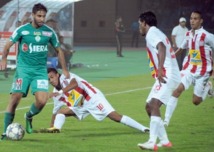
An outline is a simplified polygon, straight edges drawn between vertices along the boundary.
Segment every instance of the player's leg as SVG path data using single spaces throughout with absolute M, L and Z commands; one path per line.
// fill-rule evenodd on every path
M 162 120 L 161 121 L 160 113 L 160 109 L 159 109 L 162 104 L 158 99 L 152 98 L 150 102 L 149 101 L 149 106 L 151 110 L 150 125 L 150 136 L 148 141 L 144 143 L 139 143 L 138 146 L 142 149 L 147 149 L 156 150 L 158 149 L 156 143 L 156 141 L 158 137 L 159 127 Z
M 30 82 L 31 88 L 31 92 L 34 96 L 35 94 L 35 100 L 37 100 L 33 103 L 32 104 L 28 112 L 27 111 L 25 115 L 26 123 L 26 132 L 30 134 L 31 133 L 33 132 L 32 125 L 33 116 L 34 116 L 40 113 L 45 105 L 48 99 L 48 89 L 49 85 L 48 84 L 48 80 L 47 69 L 45 68 L 40 68 L 34 69 L 30 68 L 26 70 L 26 76 L 25 76 Z
M 48 99 L 48 94 L 47 92 L 43 92 L 39 91 L 35 93 L 35 101 L 36 99 L 35 103 L 32 104 L 28 112 L 27 111 L 25 115 L 26 121 L 26 132 L 30 134 L 31 133 L 33 132 L 32 128 L 33 128 L 32 124 L 33 116 L 37 115 L 38 114 L 42 111 L 43 107 L 45 106 Z
M 59 129 L 57 130 L 61 130 L 61 129 L 65 122 L 65 117 L 73 116 L 77 116 L 76 115 L 70 108 L 66 107 L 61 109 L 60 109 L 57 114 L 54 121 L 54 128 Z
M 7 128 L 13 121 L 14 120 L 16 107 L 17 107 L 22 97 L 22 93 L 15 93 L 11 94 L 11 96 L 10 101 L 7 107 L 6 111 L 4 115 L 4 128 L 3 133 L 1 139 L 2 140 L 4 140 L 6 137 L 6 132 Z
M 108 117 L 112 120 L 116 122 L 119 122 L 130 127 L 134 128 L 143 132 L 149 132 L 149 128 L 144 126 L 128 116 L 124 115 L 121 115 L 116 112 L 117 111 L 113 111 L 106 116 Z
M 178 98 L 182 93 L 185 89 L 183 83 L 180 83 L 179 85 L 174 91 L 172 95 L 169 99 L 169 100 L 166 105 L 165 117 L 164 121 L 164 125 L 168 126 L 171 118 L 177 106 Z
M 209 80 L 209 74 L 205 74 L 204 76 L 196 79 L 195 82 L 194 90 L 193 101 L 192 99 L 193 104 L 198 105 L 203 101 L 205 100 L 207 95 L 208 95 L 208 92 L 212 90 L 212 85 Z
M 177 106 L 178 99 L 180 95 L 181 95 L 183 91 L 187 90 L 192 84 L 194 80 L 194 79 L 191 74 L 187 71 L 181 71 L 181 75 L 182 77 L 181 82 L 178 86 L 173 92 L 171 98 L 170 96 L 169 100 L 166 105 L 165 117 L 164 121 L 164 125 L 168 126 L 171 118 Z M 178 84 L 174 84 L 175 87 Z

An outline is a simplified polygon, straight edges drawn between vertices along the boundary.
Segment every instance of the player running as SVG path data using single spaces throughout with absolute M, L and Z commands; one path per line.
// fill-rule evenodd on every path
M 50 133 L 56 132 L 60 132 L 61 129 L 65 121 L 65 117 L 71 116 L 75 116 L 77 119 L 82 120 L 86 117 L 91 114 L 96 120 L 100 121 L 107 117 L 116 122 L 119 122 L 130 127 L 134 128 L 143 132 L 148 132 L 150 129 L 142 125 L 131 118 L 127 116 L 118 114 L 115 110 L 110 104 L 100 90 L 93 86 L 88 82 L 80 77 L 70 72 L 70 78 L 66 79 L 64 75 L 59 74 L 56 69 L 52 68 L 48 68 L 48 75 L 50 84 L 55 87 L 53 91 L 49 97 L 53 97 L 54 104 L 53 113 L 51 123 L 52 128 L 47 128 L 46 131 Z M 65 104 L 66 108 L 62 108 Z
M 148 11 L 149 12 L 142 13 L 139 18 L 140 29 L 140 33 L 145 36 L 147 48 L 147 51 L 149 59 L 149 64 L 151 71 L 152 75 L 156 80 L 149 95 L 147 99 L 146 109 L 148 114 L 150 118 L 150 137 L 148 141 L 144 143 L 139 143 L 138 145 L 142 150 L 146 149 L 153 150 L 158 150 L 158 146 L 162 147 L 172 147 L 172 143 L 169 141 L 163 122 L 161 118 L 160 108 L 162 104 L 167 104 L 172 93 L 176 88 L 180 82 L 180 74 L 178 66 L 174 52 L 166 35 L 156 27 L 157 25 L 156 15 L 152 12 Z M 158 137 L 161 142 L 157 145 L 156 143 Z
M 39 3 L 33 6 L 32 13 L 33 21 L 17 28 L 13 33 L 9 40 L 6 44 L 3 51 L 2 59 L 0 63 L 0 70 L 4 70 L 7 66 L 7 58 L 10 48 L 14 43 L 19 42 L 18 54 L 17 59 L 17 68 L 15 73 L 11 90 L 11 97 L 6 110 L 4 117 L 4 129 L 1 140 L 7 139 L 5 133 L 8 125 L 12 123 L 15 116 L 15 111 L 22 97 L 26 97 L 28 93 L 30 85 L 32 94 L 35 95 L 35 103 L 32 104 L 29 111 L 25 114 L 26 122 L 26 133 L 32 133 L 32 118 L 36 115 L 41 112 L 46 103 L 48 99 L 48 86 L 47 63 L 47 55 L 48 51 L 47 46 L 50 42 L 57 51 L 59 60 L 62 66 L 63 73 L 68 77 L 70 75 L 66 69 L 64 57 L 63 52 L 61 51 L 59 43 L 55 31 L 49 27 L 44 24 L 45 19 L 47 12 L 47 8 L 43 4 Z
M 213 70 L 213 61 L 212 56 L 214 48 L 214 35 L 206 31 L 202 26 L 203 20 L 201 12 L 197 11 L 193 11 L 191 14 L 190 19 L 191 30 L 187 32 L 185 39 L 180 47 L 176 53 L 176 54 L 180 52 L 184 49 L 188 49 L 189 51 L 188 56 L 185 62 L 184 61 L 183 69 L 181 72 L 182 77 L 180 85 L 177 88 L 173 93 L 173 95 L 170 99 L 170 100 L 167 104 L 164 123 L 168 125 L 174 111 L 177 105 L 177 102 L 180 95 L 192 85 L 194 85 L 193 99 L 192 100 L 193 104 L 198 105 L 205 99 L 207 95 L 213 97 L 214 93 L 212 89 L 212 84 L 209 80 Z

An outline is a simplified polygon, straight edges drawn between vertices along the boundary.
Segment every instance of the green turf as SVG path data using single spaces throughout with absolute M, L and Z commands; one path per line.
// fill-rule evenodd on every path
M 151 77 L 148 71 L 148 67 L 145 52 L 138 50 L 128 50 L 124 52 L 125 58 L 116 58 L 114 50 L 103 50 L 98 52 L 97 50 L 78 50 L 74 56 L 74 63 L 83 63 L 85 67 L 71 69 L 72 71 L 88 80 L 103 91 L 109 101 L 118 112 L 129 116 L 145 125 L 149 126 L 149 119 L 144 108 L 147 96 L 154 81 Z M 149 134 L 143 134 L 138 131 L 118 123 L 113 122 L 107 118 L 102 122 L 95 121 L 93 117 L 89 116 L 84 121 L 79 121 L 74 118 L 67 118 L 64 126 L 60 134 L 41 134 L 43 133 L 26 134 L 23 140 L 15 142 L 13 141 L 6 141 L 0 142 L 0 152 L 11 152 L 15 151 L 28 152 L 54 152 L 58 151 L 67 152 L 129 152 L 142 151 L 136 146 L 140 142 L 145 142 L 149 138 Z M 195 106 L 191 103 L 192 93 L 192 87 L 189 91 L 184 92 L 179 100 L 178 107 L 174 114 L 170 125 L 167 129 L 168 135 L 174 146 L 170 149 L 160 148 L 159 151 L 168 152 L 212 152 L 214 148 L 214 123 L 213 119 L 214 115 L 214 110 L 213 99 L 207 98 L 206 101 L 199 106 Z M 3 130 L 3 113 L 9 99 L 8 92 L 12 78 L 6 79 L 0 74 L 0 81 L 1 85 L 0 92 L 0 130 Z M 35 117 L 33 123 L 34 129 L 38 129 L 49 126 L 53 104 L 50 99 L 48 103 L 41 113 Z M 22 100 L 16 112 L 15 122 L 19 122 L 24 126 L 25 122 L 23 116 L 28 108 L 34 100 L 33 96 L 29 95 L 28 97 Z M 91 66 L 98 64 L 100 66 Z M 164 112 L 164 106 L 161 111 Z

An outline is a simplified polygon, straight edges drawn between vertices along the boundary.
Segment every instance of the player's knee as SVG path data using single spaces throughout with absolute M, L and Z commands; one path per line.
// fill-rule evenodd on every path
M 149 104 L 147 103 L 145 107 L 145 109 L 149 117 L 151 116 L 151 110 Z
M 193 101 L 192 99 L 193 104 L 197 106 L 198 105 L 202 102 L 202 99 L 201 99 L 197 97 L 193 97 Z

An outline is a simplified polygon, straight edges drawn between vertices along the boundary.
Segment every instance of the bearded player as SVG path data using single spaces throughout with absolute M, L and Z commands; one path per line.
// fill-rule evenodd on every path
M 13 44 L 17 42 L 19 43 L 17 59 L 17 68 L 14 77 L 10 94 L 11 94 L 10 100 L 6 109 L 4 117 L 4 128 L 1 140 L 7 139 L 5 133 L 8 125 L 12 123 L 15 116 L 15 111 L 22 97 L 26 97 L 28 93 L 30 86 L 31 88 L 31 92 L 35 97 L 35 103 L 32 104 L 29 111 L 25 113 L 26 125 L 26 132 L 30 134 L 33 132 L 32 127 L 32 118 L 36 115 L 41 112 L 46 103 L 48 99 L 48 78 L 46 66 L 47 66 L 47 57 L 48 51 L 47 46 L 49 42 L 55 49 L 58 54 L 58 57 L 61 64 L 63 72 L 68 78 L 69 74 L 66 68 L 65 63 L 63 52 L 61 51 L 59 42 L 54 30 L 44 24 L 47 12 L 47 8 L 43 4 L 39 3 L 34 5 L 32 11 L 32 15 L 33 21 L 17 28 L 13 33 L 9 40 L 6 44 L 3 51 L 2 59 L 0 63 L 0 70 L 6 69 L 7 65 L 7 57 L 10 49 Z

